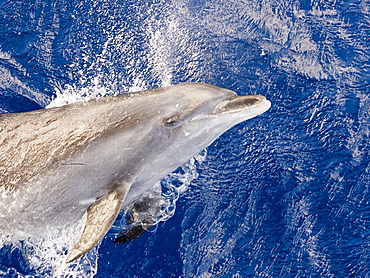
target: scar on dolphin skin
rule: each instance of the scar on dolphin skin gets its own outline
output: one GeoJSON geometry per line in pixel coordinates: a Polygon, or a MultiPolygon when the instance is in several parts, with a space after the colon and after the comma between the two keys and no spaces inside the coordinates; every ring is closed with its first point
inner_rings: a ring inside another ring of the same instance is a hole
{"type": "MultiPolygon", "coordinates": [[[[71,262],[81,257],[95,246],[107,233],[120,211],[133,205],[158,182],[205,148],[234,125],[262,114],[270,108],[271,104],[265,97],[258,95],[239,96],[233,91],[202,83],[183,83],[177,85],[145,91],[105,97],[54,108],[22,113],[0,114],[0,169],[7,169],[0,172],[0,190],[5,194],[17,196],[17,204],[28,208],[20,213],[16,207],[10,204],[12,198],[0,198],[0,214],[4,215],[4,219],[17,224],[4,227],[3,234],[18,236],[20,240],[25,240],[31,234],[36,237],[46,232],[42,227],[47,226],[61,231],[65,225],[73,225],[87,215],[85,226],[80,237],[68,254],[67,262],[71,262]],[[40,204],[46,208],[40,214],[40,204]],[[48,198],[39,195],[41,191],[48,198]]],[[[145,202],[133,207],[136,215],[134,221],[140,220],[144,225],[127,231],[116,239],[117,242],[134,239],[153,224],[158,203],[145,202]],[[145,219],[140,215],[151,209],[154,213],[152,219],[145,219]]]]}

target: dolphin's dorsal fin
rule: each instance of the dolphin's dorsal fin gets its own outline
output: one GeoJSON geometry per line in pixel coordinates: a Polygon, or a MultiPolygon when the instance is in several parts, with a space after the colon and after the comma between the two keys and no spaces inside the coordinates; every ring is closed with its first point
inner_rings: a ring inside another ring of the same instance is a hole
{"type": "Polygon", "coordinates": [[[84,230],[78,242],[77,242],[68,256],[65,262],[69,263],[77,259],[92,249],[96,244],[102,240],[111,227],[116,218],[120,211],[121,207],[129,189],[128,185],[123,191],[121,187],[105,195],[98,199],[88,208],[87,213],[87,218],[84,230]]]}

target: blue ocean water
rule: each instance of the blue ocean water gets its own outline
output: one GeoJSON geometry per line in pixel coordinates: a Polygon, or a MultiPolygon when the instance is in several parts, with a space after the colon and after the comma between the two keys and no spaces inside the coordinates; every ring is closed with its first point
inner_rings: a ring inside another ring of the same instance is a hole
{"type": "Polygon", "coordinates": [[[94,97],[152,88],[190,81],[204,82],[236,91],[239,95],[264,94],[272,103],[271,109],[262,115],[232,128],[209,147],[204,161],[195,163],[196,178],[190,178],[186,191],[172,198],[176,206],[174,215],[134,241],[117,246],[112,242],[113,230],[89,256],[90,263],[84,263],[80,272],[56,273],[46,257],[43,265],[35,267],[23,250],[5,244],[0,250],[0,277],[43,277],[47,276],[84,277],[370,277],[370,97],[370,2],[353,0],[229,1],[158,0],[154,1],[92,0],[73,1],[59,0],[20,1],[0,0],[0,112],[21,112],[44,108],[51,102],[56,105],[94,97]]]}

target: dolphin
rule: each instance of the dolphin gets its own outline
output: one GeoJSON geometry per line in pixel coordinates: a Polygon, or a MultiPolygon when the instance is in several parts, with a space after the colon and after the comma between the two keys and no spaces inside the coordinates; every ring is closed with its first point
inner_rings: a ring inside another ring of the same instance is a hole
{"type": "Polygon", "coordinates": [[[40,236],[55,227],[59,231],[66,225],[72,225],[85,217],[84,227],[79,239],[69,252],[66,262],[72,262],[85,254],[101,241],[112,225],[120,211],[130,205],[162,179],[208,146],[222,134],[233,126],[263,113],[269,109],[271,104],[265,97],[259,95],[239,96],[233,91],[202,83],[184,83],[173,86],[138,92],[105,97],[58,107],[22,113],[0,114],[0,197],[0,234],[11,234],[19,239],[40,236]]]}

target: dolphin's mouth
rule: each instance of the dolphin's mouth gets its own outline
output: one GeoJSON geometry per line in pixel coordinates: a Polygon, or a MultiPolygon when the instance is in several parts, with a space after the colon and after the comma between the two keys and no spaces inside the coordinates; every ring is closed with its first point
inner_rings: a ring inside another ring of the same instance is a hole
{"type": "Polygon", "coordinates": [[[267,101],[265,97],[260,95],[249,95],[245,96],[239,96],[233,97],[227,100],[223,101],[216,106],[215,111],[217,114],[230,113],[244,110],[249,108],[258,106],[262,103],[267,101]]]}

